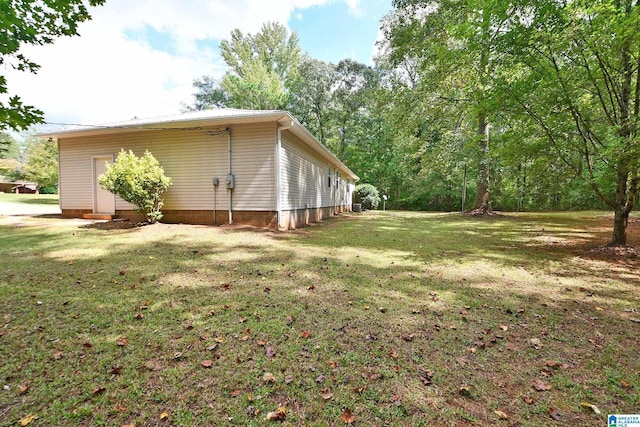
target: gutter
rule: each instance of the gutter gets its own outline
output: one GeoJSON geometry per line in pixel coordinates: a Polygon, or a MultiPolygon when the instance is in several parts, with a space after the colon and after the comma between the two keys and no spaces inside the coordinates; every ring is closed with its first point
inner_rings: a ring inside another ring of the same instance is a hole
{"type": "Polygon", "coordinates": [[[226,184],[228,192],[228,210],[229,224],[233,224],[232,196],[234,185],[234,180],[232,172],[232,150],[231,129],[227,127],[226,131],[228,139],[228,174],[226,178],[226,184]]]}

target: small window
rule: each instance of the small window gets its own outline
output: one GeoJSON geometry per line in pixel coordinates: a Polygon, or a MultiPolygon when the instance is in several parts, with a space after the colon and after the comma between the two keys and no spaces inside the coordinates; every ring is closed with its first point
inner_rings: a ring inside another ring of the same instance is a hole
{"type": "Polygon", "coordinates": [[[331,187],[331,182],[332,178],[331,173],[331,169],[332,168],[328,167],[328,173],[327,177],[328,187],[331,187]]]}

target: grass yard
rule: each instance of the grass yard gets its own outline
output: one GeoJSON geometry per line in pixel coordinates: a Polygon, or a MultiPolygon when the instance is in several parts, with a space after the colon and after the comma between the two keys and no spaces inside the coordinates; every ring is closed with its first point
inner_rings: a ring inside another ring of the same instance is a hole
{"type": "Polygon", "coordinates": [[[0,193],[0,202],[13,203],[29,204],[46,205],[59,205],[59,195],[55,194],[26,194],[4,193],[0,193]]]}
{"type": "MultiPolygon", "coordinates": [[[[633,249],[613,251],[600,248],[610,238],[611,216],[601,213],[521,214],[495,218],[466,217],[455,214],[370,212],[360,215],[346,215],[296,232],[276,233],[256,230],[161,224],[129,229],[58,227],[0,227],[0,383],[0,427],[31,421],[29,425],[138,426],[256,425],[279,424],[266,418],[279,418],[283,425],[434,426],[605,426],[607,413],[640,413],[640,258],[633,249]]],[[[630,221],[630,244],[640,246],[640,222],[630,221]]]]}

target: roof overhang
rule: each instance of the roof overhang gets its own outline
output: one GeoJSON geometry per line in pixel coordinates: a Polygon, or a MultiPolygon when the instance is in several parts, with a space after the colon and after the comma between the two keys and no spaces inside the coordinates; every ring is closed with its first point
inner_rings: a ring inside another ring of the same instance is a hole
{"type": "Polygon", "coordinates": [[[149,131],[180,130],[202,130],[207,128],[224,127],[244,124],[274,122],[279,126],[286,129],[297,137],[311,149],[355,181],[359,179],[355,174],[321,143],[301,124],[288,111],[274,110],[255,110],[219,109],[191,112],[177,115],[143,119],[134,119],[129,121],[93,126],[81,126],[50,130],[37,133],[36,136],[43,138],[58,139],[149,131]]]}

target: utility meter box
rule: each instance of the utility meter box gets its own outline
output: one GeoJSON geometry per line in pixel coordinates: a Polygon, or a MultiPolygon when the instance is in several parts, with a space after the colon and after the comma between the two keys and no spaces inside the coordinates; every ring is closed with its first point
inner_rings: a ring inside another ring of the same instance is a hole
{"type": "Polygon", "coordinates": [[[212,180],[212,185],[216,187],[219,185],[219,178],[215,177],[212,180]]]}
{"type": "Polygon", "coordinates": [[[226,188],[229,189],[233,189],[235,185],[234,179],[234,175],[232,174],[230,174],[226,176],[225,180],[226,188]]]}

